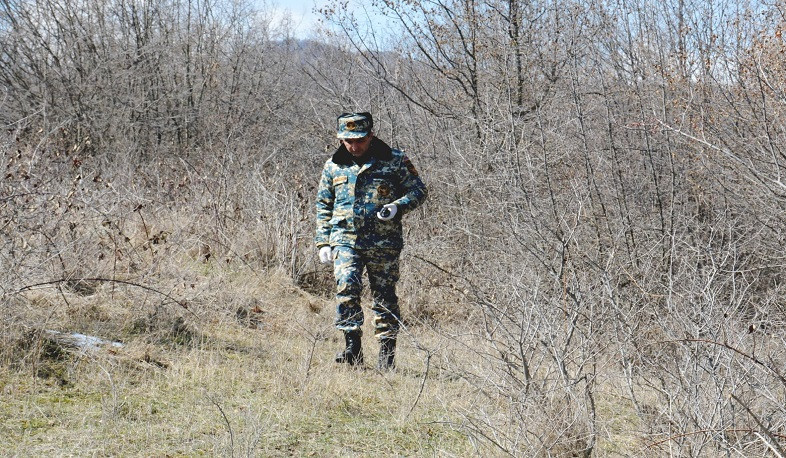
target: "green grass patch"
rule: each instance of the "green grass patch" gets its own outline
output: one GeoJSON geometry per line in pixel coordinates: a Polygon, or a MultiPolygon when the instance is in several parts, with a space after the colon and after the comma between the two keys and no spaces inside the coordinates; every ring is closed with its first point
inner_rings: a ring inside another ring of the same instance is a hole
{"type": "MultiPolygon", "coordinates": [[[[0,402],[0,417],[3,421],[0,447],[12,454],[24,455],[69,454],[80,455],[93,453],[129,456],[162,456],[239,455],[274,456],[298,455],[323,456],[355,455],[372,456],[407,455],[411,456],[470,455],[473,449],[465,436],[433,420],[448,415],[427,390],[411,414],[412,405],[422,382],[418,367],[384,375],[373,370],[350,370],[332,363],[333,341],[310,342],[308,337],[296,334],[278,335],[230,327],[223,333],[219,327],[209,330],[203,343],[195,348],[173,347],[130,342],[126,348],[113,354],[102,350],[86,356],[71,355],[61,361],[70,384],[63,386],[22,371],[3,373],[0,384],[7,394],[0,402]],[[166,367],[150,362],[164,360],[166,367]]],[[[404,364],[418,365],[416,358],[404,364]]]]}

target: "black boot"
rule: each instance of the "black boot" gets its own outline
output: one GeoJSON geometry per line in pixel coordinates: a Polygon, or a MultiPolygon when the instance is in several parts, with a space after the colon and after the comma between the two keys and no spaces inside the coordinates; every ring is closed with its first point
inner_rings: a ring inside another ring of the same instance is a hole
{"type": "Polygon", "coordinates": [[[361,344],[361,340],[362,332],[358,330],[354,331],[344,332],[346,347],[343,351],[337,354],[335,360],[338,363],[347,363],[352,366],[357,365],[363,365],[363,354],[361,344]]]}
{"type": "Polygon", "coordinates": [[[380,348],[377,368],[381,370],[389,370],[395,368],[394,359],[395,355],[396,339],[391,339],[389,338],[380,340],[380,348]]]}

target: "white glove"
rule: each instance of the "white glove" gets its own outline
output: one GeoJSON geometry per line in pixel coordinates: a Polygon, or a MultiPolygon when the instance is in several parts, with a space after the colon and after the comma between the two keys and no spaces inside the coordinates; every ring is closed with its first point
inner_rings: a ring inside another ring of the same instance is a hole
{"type": "Polygon", "coordinates": [[[384,221],[388,221],[394,218],[397,212],[397,204],[385,204],[379,212],[377,212],[377,216],[380,220],[384,221]]]}
{"type": "Polygon", "coordinates": [[[319,253],[319,258],[322,263],[330,263],[332,260],[332,250],[330,246],[324,246],[320,248],[319,253]]]}

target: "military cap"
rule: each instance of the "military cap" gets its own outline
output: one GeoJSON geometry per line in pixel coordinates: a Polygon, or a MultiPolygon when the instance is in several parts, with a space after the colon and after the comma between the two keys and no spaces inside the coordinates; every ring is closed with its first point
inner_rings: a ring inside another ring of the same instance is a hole
{"type": "Polygon", "coordinates": [[[373,127],[373,120],[372,115],[368,112],[361,112],[357,113],[343,113],[337,117],[337,138],[342,139],[353,139],[362,138],[369,134],[373,127]]]}

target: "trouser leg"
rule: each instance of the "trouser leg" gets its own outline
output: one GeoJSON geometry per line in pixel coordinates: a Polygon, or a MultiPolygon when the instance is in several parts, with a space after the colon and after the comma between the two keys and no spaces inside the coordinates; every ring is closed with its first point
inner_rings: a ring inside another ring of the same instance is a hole
{"type": "Polygon", "coordinates": [[[362,290],[362,274],[364,266],[362,256],[353,248],[338,245],[334,250],[334,272],[337,288],[336,300],[337,299],[336,327],[345,332],[361,332],[361,328],[364,321],[364,317],[360,302],[362,290]]]}
{"type": "Polygon", "coordinates": [[[399,278],[399,260],[400,250],[388,249],[374,249],[368,250],[366,266],[373,303],[371,308],[375,314],[374,323],[376,337],[381,340],[388,339],[395,339],[399,330],[400,314],[398,299],[396,292],[396,285],[399,278]]]}

